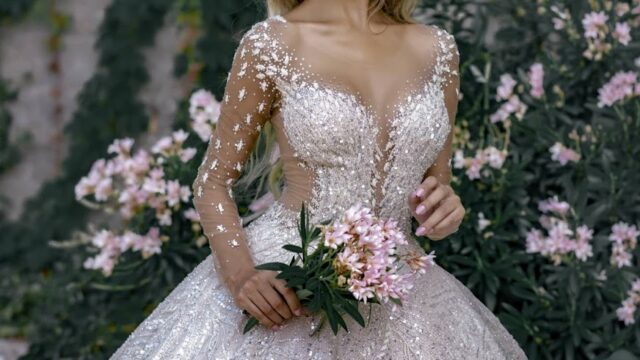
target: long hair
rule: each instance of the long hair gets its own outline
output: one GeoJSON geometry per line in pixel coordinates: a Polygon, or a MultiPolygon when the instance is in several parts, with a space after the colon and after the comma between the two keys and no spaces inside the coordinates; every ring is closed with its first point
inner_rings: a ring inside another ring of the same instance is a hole
{"type": "MultiPolygon", "coordinates": [[[[255,200],[266,191],[272,192],[275,199],[279,198],[283,172],[281,159],[275,161],[278,154],[275,133],[272,126],[266,125],[262,130],[258,143],[257,150],[250,158],[243,174],[236,184],[236,188],[238,192],[252,198],[246,201],[255,200]]],[[[417,0],[369,0],[368,17],[370,18],[380,10],[398,23],[415,23],[411,15],[416,6],[417,0]]],[[[281,15],[285,14],[301,4],[305,0],[266,0],[269,16],[281,15]]],[[[247,217],[247,220],[254,219],[257,214],[247,217]]]]}

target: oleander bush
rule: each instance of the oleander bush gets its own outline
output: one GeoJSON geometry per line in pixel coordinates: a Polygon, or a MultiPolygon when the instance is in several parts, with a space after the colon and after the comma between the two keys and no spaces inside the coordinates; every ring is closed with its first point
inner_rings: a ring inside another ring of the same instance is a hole
{"type": "MultiPolygon", "coordinates": [[[[468,214],[459,231],[440,242],[419,238],[426,250],[436,250],[437,262],[464,282],[503,322],[532,359],[634,359],[640,355],[640,328],[637,324],[640,287],[637,241],[640,223],[640,77],[640,1],[568,0],[423,0],[415,14],[420,21],[441,25],[455,35],[460,52],[461,96],[455,130],[452,184],[462,199],[468,214]]],[[[18,315],[1,318],[10,335],[25,335],[31,346],[27,358],[107,358],[126,337],[209,251],[191,203],[191,185],[215,122],[232,54],[243,31],[265,15],[259,1],[160,0],[136,2],[114,0],[104,18],[98,42],[102,66],[80,95],[81,105],[66,133],[73,142],[65,177],[47,186],[29,205],[36,214],[27,216],[21,224],[0,224],[13,239],[27,233],[20,245],[7,244],[3,258],[14,270],[1,266],[0,294],[15,293],[16,297],[0,296],[0,304],[18,315]],[[175,76],[191,80],[192,88],[179,103],[172,132],[148,148],[138,146],[134,139],[146,126],[147,114],[135,96],[147,79],[139,51],[150,44],[162,21],[159,17],[175,22],[191,35],[175,56],[175,76]],[[52,223],[44,237],[34,236],[30,225],[39,220],[52,223]],[[102,137],[87,142],[86,134],[98,131],[102,137]],[[72,209],[56,220],[51,214],[72,209]],[[32,248],[38,248],[33,262],[28,258],[32,248]]],[[[255,178],[254,160],[271,153],[264,133],[235,192],[240,214],[248,223],[271,203],[282,185],[281,168],[276,160],[266,175],[255,178]]],[[[16,12],[28,3],[23,0],[1,9],[1,14],[16,12]]]]}

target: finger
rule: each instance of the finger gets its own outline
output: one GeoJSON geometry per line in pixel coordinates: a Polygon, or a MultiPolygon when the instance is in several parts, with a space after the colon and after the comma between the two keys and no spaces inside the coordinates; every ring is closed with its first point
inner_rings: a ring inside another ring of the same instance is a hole
{"type": "Polygon", "coordinates": [[[269,303],[274,310],[284,319],[290,319],[293,315],[290,309],[285,301],[271,284],[267,283],[266,285],[260,289],[261,293],[269,303]]]}
{"type": "Polygon", "coordinates": [[[458,206],[455,210],[448,215],[433,228],[435,233],[441,232],[446,230],[451,229],[459,225],[464,215],[464,208],[458,206]]]}
{"type": "Polygon", "coordinates": [[[428,235],[432,229],[440,222],[458,207],[458,201],[453,197],[448,197],[443,200],[440,206],[438,206],[432,214],[422,223],[420,227],[424,228],[424,233],[428,235]]]}
{"type": "Polygon", "coordinates": [[[447,197],[448,193],[447,187],[439,186],[430,193],[427,196],[424,201],[421,202],[416,208],[416,213],[419,215],[423,215],[429,210],[433,208],[442,200],[447,197]]]}
{"type": "Polygon", "coordinates": [[[302,311],[302,307],[300,302],[294,290],[290,288],[286,287],[286,281],[279,279],[273,279],[272,284],[275,288],[284,298],[289,307],[294,314],[298,316],[303,315],[302,311]]]}
{"type": "Polygon", "coordinates": [[[247,299],[247,300],[244,304],[243,308],[244,308],[252,315],[257,318],[259,322],[265,326],[270,328],[275,325],[260,309],[251,299],[247,299]]]}
{"type": "Polygon", "coordinates": [[[412,194],[412,198],[416,198],[422,200],[428,194],[432,191],[439,185],[439,181],[433,176],[428,176],[416,189],[412,194]]]}
{"type": "Polygon", "coordinates": [[[251,299],[265,315],[273,324],[279,325],[283,320],[281,316],[272,308],[267,299],[263,296],[259,290],[256,290],[251,299]]]}

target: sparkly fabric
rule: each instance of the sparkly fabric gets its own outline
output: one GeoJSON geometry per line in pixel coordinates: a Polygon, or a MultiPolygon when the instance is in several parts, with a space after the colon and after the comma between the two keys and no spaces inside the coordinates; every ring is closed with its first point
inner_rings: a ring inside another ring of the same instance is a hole
{"type": "MultiPolygon", "coordinates": [[[[196,267],[132,334],[112,357],[120,359],[527,359],[517,343],[488,309],[463,284],[437,265],[419,278],[408,300],[394,311],[390,307],[372,306],[369,319],[369,305],[360,304],[360,311],[371,324],[363,329],[350,318],[345,319],[350,332],[333,335],[328,325],[311,338],[308,334],[317,326],[318,317],[293,317],[277,332],[259,325],[243,336],[242,329],[247,318],[236,305],[226,285],[233,273],[249,262],[289,261],[291,254],[280,248],[284,243],[299,243],[296,225],[301,202],[309,204],[311,221],[316,222],[335,216],[358,201],[368,204],[379,216],[396,218],[408,235],[411,230],[411,216],[406,197],[421,183],[427,169],[442,181],[448,181],[450,174],[452,125],[458,96],[458,54],[454,38],[439,27],[419,25],[420,35],[406,45],[412,49],[428,49],[419,56],[404,56],[387,77],[380,68],[337,66],[338,60],[299,39],[299,27],[280,16],[273,16],[255,25],[244,35],[236,52],[227,83],[219,120],[194,184],[194,203],[214,253],[196,267]],[[261,128],[269,120],[274,127],[284,169],[285,185],[282,196],[257,219],[244,226],[238,214],[231,189],[247,160],[261,128]],[[371,84],[371,73],[380,74],[381,84],[371,84]]],[[[414,240],[404,250],[423,251],[414,240]]]]}

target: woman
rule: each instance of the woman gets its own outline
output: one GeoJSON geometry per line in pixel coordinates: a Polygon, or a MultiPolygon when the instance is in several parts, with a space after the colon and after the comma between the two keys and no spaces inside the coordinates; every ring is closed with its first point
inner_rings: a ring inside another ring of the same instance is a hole
{"type": "MultiPolygon", "coordinates": [[[[270,0],[270,17],[253,26],[241,39],[228,78],[219,121],[193,185],[194,202],[213,253],[172,292],[115,353],[113,358],[194,359],[298,359],[359,358],[408,359],[523,359],[527,357],[498,320],[462,283],[436,265],[420,278],[407,302],[392,312],[388,307],[374,306],[369,325],[363,328],[348,318],[349,333],[334,334],[325,326],[313,337],[308,336],[317,319],[306,312],[291,289],[271,271],[255,270],[255,264],[273,261],[287,261],[290,255],[281,249],[282,244],[299,242],[296,224],[302,201],[308,204],[312,223],[334,217],[358,201],[368,205],[379,217],[394,217],[409,234],[412,216],[421,224],[415,233],[438,241],[456,231],[466,211],[449,185],[452,133],[458,98],[458,52],[453,37],[440,28],[413,23],[409,17],[414,0],[270,0]],[[274,128],[283,163],[285,186],[282,195],[261,216],[243,228],[231,191],[262,129],[268,120],[274,128]],[[247,318],[244,309],[264,324],[243,335],[242,330],[247,318]]],[[[423,251],[414,240],[407,248],[423,251]]]]}

